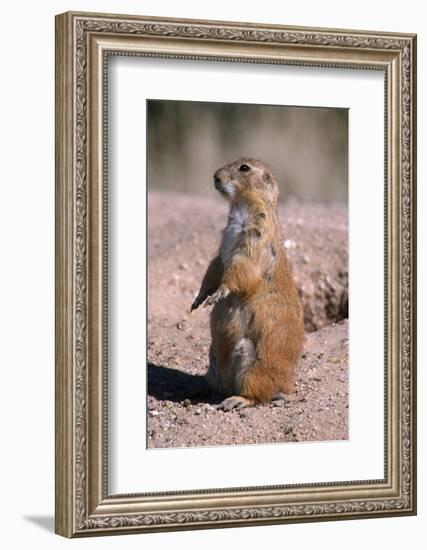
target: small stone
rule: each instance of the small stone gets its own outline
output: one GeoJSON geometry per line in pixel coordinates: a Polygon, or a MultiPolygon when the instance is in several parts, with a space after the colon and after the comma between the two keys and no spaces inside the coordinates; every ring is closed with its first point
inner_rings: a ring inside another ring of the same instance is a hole
{"type": "Polygon", "coordinates": [[[159,411],[155,410],[150,410],[149,413],[151,416],[157,416],[159,415],[159,411]]]}
{"type": "Polygon", "coordinates": [[[275,400],[271,403],[276,407],[284,407],[285,403],[286,402],[282,399],[278,400],[275,400]]]}
{"type": "Polygon", "coordinates": [[[201,409],[199,408],[198,407],[195,411],[196,416],[197,415],[200,415],[201,413],[201,409]]]}
{"type": "Polygon", "coordinates": [[[183,330],[184,326],[183,322],[179,322],[176,324],[176,328],[179,330],[183,330]]]}
{"type": "Polygon", "coordinates": [[[183,401],[183,406],[185,407],[189,407],[191,404],[191,400],[187,398],[183,401]]]}

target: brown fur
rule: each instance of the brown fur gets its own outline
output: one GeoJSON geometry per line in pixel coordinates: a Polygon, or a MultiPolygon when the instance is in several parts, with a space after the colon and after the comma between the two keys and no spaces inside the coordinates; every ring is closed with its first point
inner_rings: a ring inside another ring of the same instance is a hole
{"type": "Polygon", "coordinates": [[[241,157],[214,173],[215,188],[230,201],[230,215],[219,253],[211,262],[202,283],[200,291],[192,306],[192,311],[204,302],[208,305],[215,304],[211,314],[211,330],[212,340],[207,380],[214,389],[227,397],[220,406],[226,410],[248,406],[262,402],[268,402],[280,394],[291,394],[294,386],[294,367],[301,351],[304,335],[302,305],[288,263],[283,244],[283,236],[277,214],[278,186],[268,166],[259,160],[241,157]]]}

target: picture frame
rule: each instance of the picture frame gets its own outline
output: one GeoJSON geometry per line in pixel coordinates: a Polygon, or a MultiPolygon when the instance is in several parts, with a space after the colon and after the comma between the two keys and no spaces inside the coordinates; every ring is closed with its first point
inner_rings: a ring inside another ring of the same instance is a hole
{"type": "Polygon", "coordinates": [[[56,367],[55,412],[56,452],[55,529],[58,534],[69,537],[212,528],[409,515],[416,514],[416,36],[411,34],[308,28],[246,23],[187,20],[118,15],[69,12],[56,16],[56,367]],[[109,56],[137,56],[161,59],[189,59],[207,63],[222,61],[256,64],[293,65],[303,67],[361,69],[384,72],[385,253],[384,272],[385,291],[384,440],[384,478],[361,481],[307,483],[290,485],[118,494],[108,493],[108,431],[106,307],[107,293],[105,271],[108,260],[106,243],[107,111],[107,60],[109,56]]]}

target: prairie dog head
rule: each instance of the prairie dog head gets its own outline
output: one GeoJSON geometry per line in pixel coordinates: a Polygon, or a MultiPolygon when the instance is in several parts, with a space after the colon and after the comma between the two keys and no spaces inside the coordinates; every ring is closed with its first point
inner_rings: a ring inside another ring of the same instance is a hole
{"type": "Polygon", "coordinates": [[[252,158],[244,157],[237,159],[217,170],[214,174],[214,184],[216,189],[232,204],[236,204],[242,201],[251,201],[255,197],[273,205],[277,204],[278,192],[278,186],[276,181],[269,166],[263,162],[252,158]]]}

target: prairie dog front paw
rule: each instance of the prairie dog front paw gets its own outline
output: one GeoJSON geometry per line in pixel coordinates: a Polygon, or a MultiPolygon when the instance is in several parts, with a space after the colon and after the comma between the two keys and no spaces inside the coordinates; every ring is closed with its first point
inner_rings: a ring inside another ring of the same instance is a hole
{"type": "Polygon", "coordinates": [[[230,290],[224,285],[220,285],[220,286],[217,291],[207,298],[205,302],[204,303],[204,308],[208,305],[213,305],[224,299],[230,294],[230,290]]]}

